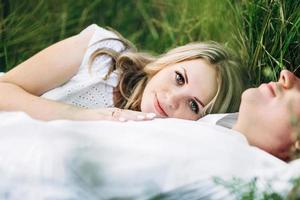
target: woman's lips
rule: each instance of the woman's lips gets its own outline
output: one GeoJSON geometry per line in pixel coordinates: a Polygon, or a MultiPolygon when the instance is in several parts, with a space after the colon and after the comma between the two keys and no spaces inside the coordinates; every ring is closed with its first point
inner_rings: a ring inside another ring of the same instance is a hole
{"type": "Polygon", "coordinates": [[[158,113],[164,117],[165,117],[169,116],[167,114],[161,106],[158,99],[156,94],[155,93],[154,105],[155,109],[158,113]]]}

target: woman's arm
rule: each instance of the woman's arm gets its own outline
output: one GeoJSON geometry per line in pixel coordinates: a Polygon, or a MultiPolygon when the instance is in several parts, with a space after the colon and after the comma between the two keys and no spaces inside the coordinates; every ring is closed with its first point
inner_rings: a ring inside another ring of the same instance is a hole
{"type": "Polygon", "coordinates": [[[67,110],[83,110],[61,103],[45,99],[38,97],[47,91],[59,86],[69,80],[78,70],[91,37],[92,37],[94,30],[90,31],[84,32],[59,42],[43,50],[0,77],[0,110],[11,111],[23,111],[36,118],[44,120],[67,118],[72,117],[67,114],[67,110]]]}
{"type": "Polygon", "coordinates": [[[93,31],[85,32],[81,34],[76,35],[54,44],[43,50],[17,66],[11,70],[1,77],[0,76],[0,81],[3,82],[10,83],[22,88],[29,93],[37,96],[41,95],[47,91],[52,89],[68,81],[78,70],[89,42],[90,38],[92,37],[93,31]]]}
{"type": "Polygon", "coordinates": [[[32,117],[43,120],[67,119],[74,120],[118,120],[122,121],[131,120],[145,120],[154,118],[154,114],[150,114],[114,108],[85,109],[39,97],[47,91],[57,87],[68,81],[75,75],[78,70],[88,46],[88,44],[95,30],[91,29],[57,43],[43,50],[19,65],[4,75],[0,77],[0,111],[24,111],[32,117]]]}
{"type": "Polygon", "coordinates": [[[24,111],[32,117],[38,119],[47,121],[50,120],[63,119],[84,121],[85,120],[101,120],[122,121],[132,120],[136,121],[149,120],[153,119],[156,116],[152,113],[144,113],[135,111],[118,109],[119,108],[110,108],[90,109],[80,108],[75,106],[62,103],[42,98],[29,93],[20,87],[10,83],[0,82],[0,104],[1,110],[10,111],[24,111]]]}

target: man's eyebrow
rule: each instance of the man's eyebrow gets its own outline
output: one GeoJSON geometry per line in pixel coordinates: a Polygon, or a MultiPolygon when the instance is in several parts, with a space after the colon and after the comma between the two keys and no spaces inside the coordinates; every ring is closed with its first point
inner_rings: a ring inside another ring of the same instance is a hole
{"type": "Polygon", "coordinates": [[[203,107],[204,107],[204,103],[201,101],[196,97],[194,97],[197,102],[203,107]]]}
{"type": "Polygon", "coordinates": [[[186,82],[187,83],[188,83],[188,79],[186,70],[183,66],[182,69],[184,70],[184,74],[186,82]]]}

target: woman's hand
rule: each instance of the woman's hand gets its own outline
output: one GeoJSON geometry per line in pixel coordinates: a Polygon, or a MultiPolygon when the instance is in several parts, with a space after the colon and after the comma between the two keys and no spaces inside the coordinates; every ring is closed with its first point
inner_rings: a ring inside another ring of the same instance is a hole
{"type": "Polygon", "coordinates": [[[70,117],[65,117],[74,120],[78,120],[82,121],[89,120],[101,120],[118,121],[122,122],[131,121],[140,121],[151,120],[155,118],[157,114],[153,113],[147,113],[136,111],[128,110],[117,108],[109,108],[89,109],[79,109],[75,108],[75,110],[74,107],[67,111],[70,117]]]}
{"type": "Polygon", "coordinates": [[[151,120],[155,118],[155,113],[145,113],[137,111],[121,109],[119,108],[106,108],[102,109],[96,109],[93,111],[98,112],[96,113],[104,116],[104,120],[119,121],[123,122],[131,120],[132,121],[138,121],[151,120]]]}

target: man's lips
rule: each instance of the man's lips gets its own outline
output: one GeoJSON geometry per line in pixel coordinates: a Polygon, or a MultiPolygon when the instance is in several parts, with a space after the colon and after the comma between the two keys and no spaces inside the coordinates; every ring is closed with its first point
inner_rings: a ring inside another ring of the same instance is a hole
{"type": "Polygon", "coordinates": [[[155,108],[158,113],[163,116],[166,117],[168,116],[166,112],[164,110],[160,104],[156,94],[155,93],[154,106],[155,108]]]}
{"type": "Polygon", "coordinates": [[[262,90],[266,89],[268,94],[273,97],[277,96],[276,95],[275,91],[276,87],[275,89],[276,86],[275,83],[271,82],[267,84],[265,83],[260,86],[262,90]]]}
{"type": "Polygon", "coordinates": [[[267,85],[269,88],[271,92],[274,97],[276,96],[275,89],[276,91],[276,84],[273,82],[268,83],[267,85]]]}

